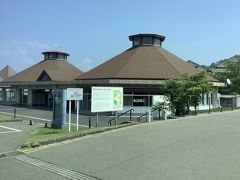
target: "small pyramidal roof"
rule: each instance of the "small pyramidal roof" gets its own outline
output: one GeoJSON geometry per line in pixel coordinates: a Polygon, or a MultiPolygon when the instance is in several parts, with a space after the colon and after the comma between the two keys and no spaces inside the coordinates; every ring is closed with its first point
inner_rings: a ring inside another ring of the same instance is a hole
{"type": "MultiPolygon", "coordinates": [[[[154,80],[152,79],[161,80],[179,77],[186,73],[190,75],[200,72],[200,70],[196,69],[190,64],[181,59],[175,55],[162,48],[162,43],[166,37],[155,34],[138,34],[136,35],[129,36],[129,40],[132,41],[132,47],[102,64],[80,76],[76,79],[84,80],[97,79],[145,79],[154,80]]],[[[217,81],[210,76],[206,78],[211,81],[217,81]]]]}
{"type": "Polygon", "coordinates": [[[67,62],[67,56],[69,56],[69,54],[64,52],[54,51],[47,51],[49,52],[45,52],[41,53],[44,55],[44,60],[24,70],[9,78],[4,80],[4,82],[20,82],[18,81],[25,82],[46,81],[68,81],[73,80],[77,77],[83,74],[83,72],[71,64],[67,62]]]}
{"type": "Polygon", "coordinates": [[[7,65],[7,66],[3,68],[0,72],[0,81],[8,78],[16,74],[16,72],[11,66],[7,65]]]}

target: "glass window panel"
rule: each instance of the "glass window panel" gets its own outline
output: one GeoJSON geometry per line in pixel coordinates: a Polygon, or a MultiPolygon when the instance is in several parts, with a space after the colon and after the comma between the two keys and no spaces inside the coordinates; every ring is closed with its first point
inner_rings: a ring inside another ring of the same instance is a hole
{"type": "Polygon", "coordinates": [[[132,106],[132,96],[124,96],[124,100],[123,103],[124,101],[124,106],[132,106]]]}
{"type": "Polygon", "coordinates": [[[152,37],[143,37],[143,44],[146,45],[152,45],[152,37]]]}
{"type": "Polygon", "coordinates": [[[55,53],[50,53],[49,55],[49,59],[56,59],[57,58],[55,53]]]}
{"type": "Polygon", "coordinates": [[[154,39],[154,44],[160,46],[161,44],[161,43],[160,39],[154,39]]]}
{"type": "Polygon", "coordinates": [[[63,54],[58,54],[58,59],[65,59],[65,55],[63,54]]]}
{"type": "Polygon", "coordinates": [[[142,43],[140,41],[142,40],[139,38],[134,38],[134,46],[138,46],[142,43]]]}

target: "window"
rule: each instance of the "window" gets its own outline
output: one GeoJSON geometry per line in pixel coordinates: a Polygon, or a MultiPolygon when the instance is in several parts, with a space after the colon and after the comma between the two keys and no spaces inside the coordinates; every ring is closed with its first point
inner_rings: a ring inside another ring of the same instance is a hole
{"type": "Polygon", "coordinates": [[[141,44],[141,40],[138,36],[137,38],[134,38],[134,41],[133,44],[134,42],[133,46],[139,46],[141,44]]]}
{"type": "Polygon", "coordinates": [[[123,103],[124,101],[124,106],[132,106],[133,105],[132,102],[132,96],[126,96],[125,94],[124,99],[123,103]]]}
{"type": "Polygon", "coordinates": [[[161,43],[160,39],[154,39],[154,45],[160,46],[161,44],[161,43]]]}
{"type": "Polygon", "coordinates": [[[57,58],[55,53],[50,53],[49,55],[49,59],[56,59],[57,58]]]}
{"type": "Polygon", "coordinates": [[[211,105],[213,105],[213,93],[211,93],[211,105]]]}
{"type": "Polygon", "coordinates": [[[143,37],[143,43],[141,44],[146,45],[152,45],[153,41],[152,43],[152,37],[143,37]]]}
{"type": "Polygon", "coordinates": [[[58,54],[58,57],[56,58],[61,59],[65,59],[65,55],[63,54],[58,54]]]}
{"type": "Polygon", "coordinates": [[[45,59],[44,57],[45,60],[49,59],[49,54],[47,52],[45,55],[45,59]]]}

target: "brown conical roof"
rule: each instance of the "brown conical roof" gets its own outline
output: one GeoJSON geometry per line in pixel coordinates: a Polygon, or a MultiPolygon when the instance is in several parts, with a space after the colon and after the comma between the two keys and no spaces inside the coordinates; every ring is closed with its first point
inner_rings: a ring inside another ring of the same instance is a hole
{"type": "Polygon", "coordinates": [[[84,73],[83,72],[65,60],[55,60],[51,59],[53,60],[45,60],[38,63],[24,70],[9,78],[4,80],[4,82],[21,82],[19,81],[26,82],[32,82],[40,80],[41,76],[45,74],[53,81],[66,81],[73,80],[77,77],[84,73]]]}
{"type": "MultiPolygon", "coordinates": [[[[186,73],[190,75],[200,72],[201,71],[195,68],[191,65],[173,54],[169,52],[160,46],[155,46],[140,46],[131,48],[111,59],[93,69],[78,77],[77,79],[138,79],[166,79],[179,77],[186,73]]],[[[213,81],[217,81],[213,78],[208,75],[207,79],[213,81]]]]}
{"type": "Polygon", "coordinates": [[[4,79],[8,78],[16,74],[16,72],[11,66],[7,65],[7,66],[3,68],[0,72],[0,76],[3,80],[4,79]]]}

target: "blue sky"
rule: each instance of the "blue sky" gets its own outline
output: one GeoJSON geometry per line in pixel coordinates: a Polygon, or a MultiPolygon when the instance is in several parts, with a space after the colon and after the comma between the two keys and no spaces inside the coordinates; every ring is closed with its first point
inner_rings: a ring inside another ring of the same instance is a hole
{"type": "Polygon", "coordinates": [[[240,5],[240,0],[234,0],[223,1],[213,0],[203,0],[199,1],[189,0],[119,0],[43,0],[39,1],[35,0],[0,0],[0,20],[1,24],[0,37],[0,69],[9,64],[18,71],[22,70],[40,61],[43,57],[41,52],[49,50],[57,50],[70,53],[69,62],[73,64],[82,70],[86,71],[102,63],[130,47],[131,43],[128,39],[129,35],[141,33],[153,33],[167,36],[163,44],[164,48],[185,60],[192,60],[200,64],[210,65],[213,62],[230,57],[236,54],[240,54],[240,25],[239,21],[240,13],[239,9],[240,5]]]}

